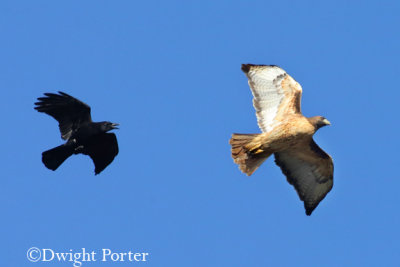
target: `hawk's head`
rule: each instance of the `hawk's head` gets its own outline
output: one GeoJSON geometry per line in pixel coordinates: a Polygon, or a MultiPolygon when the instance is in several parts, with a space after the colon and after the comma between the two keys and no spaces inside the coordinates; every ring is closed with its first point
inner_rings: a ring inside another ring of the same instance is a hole
{"type": "Polygon", "coordinates": [[[316,130],[320,129],[320,128],[331,124],[325,117],[321,116],[316,116],[314,117],[308,118],[308,119],[312,125],[316,128],[316,130]]]}

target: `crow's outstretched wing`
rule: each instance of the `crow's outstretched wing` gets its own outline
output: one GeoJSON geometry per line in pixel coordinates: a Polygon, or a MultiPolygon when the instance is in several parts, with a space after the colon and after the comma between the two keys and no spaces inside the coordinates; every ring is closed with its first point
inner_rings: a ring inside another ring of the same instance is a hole
{"type": "Polygon", "coordinates": [[[85,123],[91,122],[90,107],[86,104],[79,100],[67,94],[62,92],[57,92],[60,94],[48,93],[44,93],[45,97],[38,98],[39,101],[35,103],[36,107],[35,108],[37,111],[45,113],[51,116],[58,121],[61,135],[64,140],[68,140],[74,130],[75,130],[85,123]]]}
{"type": "Polygon", "coordinates": [[[119,151],[117,139],[115,133],[104,133],[92,136],[84,145],[83,154],[89,155],[93,161],[95,166],[95,174],[97,175],[102,171],[112,162],[119,151]]]}

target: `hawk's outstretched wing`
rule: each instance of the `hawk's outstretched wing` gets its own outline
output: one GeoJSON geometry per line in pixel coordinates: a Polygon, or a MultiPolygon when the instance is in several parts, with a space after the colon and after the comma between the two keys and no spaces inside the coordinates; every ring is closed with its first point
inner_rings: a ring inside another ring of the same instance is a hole
{"type": "Polygon", "coordinates": [[[91,121],[90,107],[86,104],[75,98],[63,92],[59,92],[59,94],[45,93],[45,97],[38,98],[39,102],[35,103],[36,107],[34,108],[40,112],[43,112],[51,116],[59,122],[59,127],[61,134],[62,138],[65,140],[69,139],[73,131],[83,124],[91,121]]]}
{"type": "Polygon", "coordinates": [[[275,161],[287,178],[288,182],[294,186],[300,198],[304,203],[307,215],[311,215],[312,211],[316,208],[319,203],[333,187],[333,162],[331,157],[325,152],[311,139],[311,142],[302,146],[296,146],[295,148],[287,150],[283,152],[275,153],[275,161]]]}
{"type": "Polygon", "coordinates": [[[253,102],[255,109],[259,127],[264,132],[270,131],[278,121],[284,119],[286,114],[301,113],[300,105],[302,89],[299,83],[298,83],[282,69],[277,66],[243,64],[242,69],[248,78],[248,82],[254,97],[253,102]]]}

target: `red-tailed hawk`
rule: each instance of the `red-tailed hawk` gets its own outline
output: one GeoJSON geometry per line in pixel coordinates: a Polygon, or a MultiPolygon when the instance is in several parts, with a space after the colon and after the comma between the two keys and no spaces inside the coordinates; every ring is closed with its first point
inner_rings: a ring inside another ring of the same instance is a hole
{"type": "Polygon", "coordinates": [[[233,161],[239,165],[240,170],[250,176],[272,153],[275,157],[275,162],[281,169],[290,184],[294,186],[300,198],[304,203],[306,214],[310,215],[320,202],[333,187],[333,162],[331,157],[314,142],[313,135],[320,128],[331,123],[322,116],[307,118],[302,115],[300,107],[302,88],[295,80],[282,69],[277,66],[243,64],[242,69],[248,78],[248,82],[254,97],[253,101],[259,126],[263,133],[259,134],[233,134],[230,140],[233,161]]]}

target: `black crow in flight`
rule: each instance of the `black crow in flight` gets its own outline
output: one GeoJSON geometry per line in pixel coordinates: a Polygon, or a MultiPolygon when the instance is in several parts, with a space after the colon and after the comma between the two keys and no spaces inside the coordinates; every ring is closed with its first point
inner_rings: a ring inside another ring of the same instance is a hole
{"type": "Polygon", "coordinates": [[[113,160],[119,151],[116,137],[114,133],[106,133],[113,129],[117,129],[118,124],[109,122],[92,122],[90,111],[90,107],[86,104],[75,98],[63,92],[59,92],[59,94],[45,93],[45,97],[38,98],[39,102],[35,103],[35,109],[40,112],[46,113],[58,121],[62,139],[67,140],[65,144],[59,146],[42,153],[42,161],[46,167],[54,171],[69,157],[73,154],[80,154],[89,155],[94,162],[96,175],[105,169],[113,160]]]}

